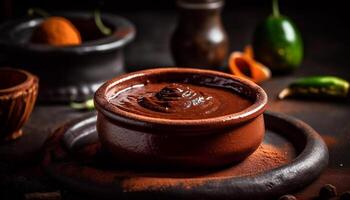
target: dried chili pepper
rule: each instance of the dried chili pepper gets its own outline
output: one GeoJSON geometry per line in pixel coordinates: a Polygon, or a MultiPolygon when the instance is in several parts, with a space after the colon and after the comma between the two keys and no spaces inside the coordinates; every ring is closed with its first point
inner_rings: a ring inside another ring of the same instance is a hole
{"type": "Polygon", "coordinates": [[[333,97],[342,98],[347,97],[349,90],[349,82],[343,79],[333,76],[313,76],[299,79],[292,83],[286,88],[281,91],[278,96],[280,100],[290,96],[314,97],[333,97]]]}
{"type": "Polygon", "coordinates": [[[271,73],[269,69],[260,63],[254,60],[252,48],[248,45],[243,53],[239,52],[232,52],[229,58],[229,68],[232,73],[237,76],[245,78],[253,81],[257,83],[259,83],[269,79],[271,77],[271,73]]]}

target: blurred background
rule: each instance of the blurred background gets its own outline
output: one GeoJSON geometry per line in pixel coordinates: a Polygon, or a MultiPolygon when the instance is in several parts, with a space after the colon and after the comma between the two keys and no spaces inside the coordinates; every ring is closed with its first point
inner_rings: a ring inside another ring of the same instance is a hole
{"type": "MultiPolygon", "coordinates": [[[[174,65],[169,48],[169,40],[176,24],[176,4],[174,0],[150,0],[146,1],[132,0],[123,1],[119,0],[100,1],[94,0],[24,0],[1,0],[1,21],[8,19],[26,16],[28,8],[34,7],[38,7],[48,11],[48,12],[60,10],[92,10],[99,8],[101,11],[123,16],[129,19],[136,26],[137,32],[136,38],[126,49],[126,65],[130,71],[135,68],[157,66],[170,66],[174,65]]],[[[331,74],[337,74],[337,68],[344,68],[350,64],[348,57],[350,51],[349,38],[350,33],[349,28],[349,22],[346,1],[292,0],[280,0],[280,7],[281,13],[288,16],[293,19],[301,31],[305,46],[305,58],[301,68],[319,67],[324,69],[331,74]]],[[[230,41],[230,50],[242,50],[244,46],[251,43],[252,34],[258,22],[262,20],[271,13],[271,0],[227,0],[223,12],[223,22],[228,34],[230,41]]],[[[345,78],[350,78],[350,75],[342,74],[345,78]]]]}

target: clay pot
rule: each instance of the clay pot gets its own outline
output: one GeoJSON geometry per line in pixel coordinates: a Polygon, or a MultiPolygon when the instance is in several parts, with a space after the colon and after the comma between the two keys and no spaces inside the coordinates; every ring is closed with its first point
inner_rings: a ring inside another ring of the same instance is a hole
{"type": "Polygon", "coordinates": [[[179,68],[163,68],[140,71],[115,78],[102,85],[95,94],[95,105],[98,112],[97,129],[101,143],[118,160],[136,164],[141,164],[157,166],[162,165],[181,167],[208,167],[219,166],[240,161],[255,151],[262,141],[265,132],[263,114],[267,101],[267,96],[263,89],[254,83],[225,73],[207,70],[179,68]],[[111,104],[108,99],[116,92],[137,84],[147,83],[145,81],[158,82],[184,82],[211,87],[225,87],[237,92],[242,96],[252,100],[252,105],[240,112],[227,115],[203,119],[178,120],[144,116],[139,114],[124,111],[111,104]]]}
{"type": "Polygon", "coordinates": [[[5,55],[5,62],[12,66],[19,67],[34,73],[40,78],[40,91],[38,99],[44,102],[60,102],[83,101],[92,98],[95,91],[104,81],[112,78],[120,74],[124,73],[124,61],[123,50],[126,45],[133,40],[136,31],[134,25],[128,20],[122,17],[109,14],[102,14],[101,17],[104,23],[112,29],[113,33],[108,36],[103,35],[98,29],[94,20],[92,12],[66,12],[62,13],[53,13],[57,16],[62,16],[70,20],[79,31],[83,41],[82,45],[58,47],[42,44],[36,44],[29,41],[34,30],[43,22],[44,18],[27,18],[20,20],[14,20],[0,24],[0,53],[5,55]]]}
{"type": "Polygon", "coordinates": [[[38,81],[37,77],[25,71],[16,69],[6,68],[0,68],[0,140],[12,140],[18,138],[22,135],[22,127],[28,119],[31,113],[35,103],[37,97],[38,91],[38,81]]]}
{"type": "Polygon", "coordinates": [[[170,45],[173,58],[177,66],[199,67],[201,68],[214,69],[224,64],[229,48],[229,39],[225,29],[222,23],[221,14],[222,7],[224,6],[224,1],[220,0],[177,0],[177,6],[179,9],[179,17],[177,25],[171,38],[170,45]]]}

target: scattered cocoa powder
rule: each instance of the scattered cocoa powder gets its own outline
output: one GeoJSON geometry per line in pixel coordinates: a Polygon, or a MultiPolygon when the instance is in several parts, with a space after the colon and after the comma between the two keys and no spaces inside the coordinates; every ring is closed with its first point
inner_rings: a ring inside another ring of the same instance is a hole
{"type": "Polygon", "coordinates": [[[128,191],[138,191],[146,189],[157,189],[170,186],[179,185],[183,186],[184,188],[189,189],[193,186],[204,184],[208,181],[219,178],[228,177],[236,177],[248,175],[255,175],[261,172],[269,170],[280,166],[292,160],[295,155],[291,148],[287,146],[283,147],[277,147],[272,145],[266,144],[262,144],[254,153],[245,160],[240,163],[224,169],[220,170],[216,170],[213,172],[200,173],[196,172],[197,175],[191,174],[183,175],[185,174],[180,174],[179,178],[174,177],[170,178],[164,177],[160,177],[155,174],[149,176],[137,177],[126,179],[122,182],[124,188],[128,191]],[[190,178],[182,178],[184,177],[192,177],[190,178]]]}
{"type": "Polygon", "coordinates": [[[209,175],[212,176],[218,176],[216,177],[225,176],[237,176],[252,175],[257,174],[264,171],[278,167],[286,163],[291,160],[295,155],[291,147],[288,151],[288,146],[281,147],[277,147],[269,144],[262,144],[255,152],[244,161],[233,166],[225,170],[221,170],[217,172],[209,175]]]}
{"type": "Polygon", "coordinates": [[[52,152],[47,154],[48,156],[44,165],[49,165],[50,170],[57,176],[69,177],[84,182],[96,183],[99,185],[120,185],[126,191],[159,190],[165,188],[175,186],[179,186],[185,189],[190,189],[194,186],[202,185],[209,181],[219,179],[253,175],[276,168],[289,162],[294,158],[296,154],[292,144],[286,143],[282,146],[278,146],[271,144],[263,143],[256,151],[242,162],[218,169],[185,171],[173,169],[171,171],[163,169],[161,170],[141,168],[134,169],[127,167],[121,167],[117,164],[114,168],[107,164],[107,168],[100,166],[111,161],[109,157],[104,161],[98,160],[98,155],[100,151],[97,145],[93,144],[85,146],[78,154],[81,159],[77,159],[77,154],[73,158],[59,159],[49,156],[62,150],[59,148],[52,148],[52,152]],[[91,158],[86,160],[86,155],[91,158]]]}

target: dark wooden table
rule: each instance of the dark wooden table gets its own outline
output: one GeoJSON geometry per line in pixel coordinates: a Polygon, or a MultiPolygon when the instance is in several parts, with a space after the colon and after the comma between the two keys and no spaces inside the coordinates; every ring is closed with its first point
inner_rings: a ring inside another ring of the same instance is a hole
{"type": "MultiPolygon", "coordinates": [[[[293,74],[287,76],[275,77],[261,85],[269,95],[268,110],[285,113],[296,117],[306,122],[321,134],[328,146],[330,154],[329,165],[319,179],[301,191],[296,191],[296,195],[301,199],[310,199],[317,195],[320,187],[324,184],[329,183],[335,185],[340,193],[350,189],[350,99],[340,102],[308,100],[291,100],[277,101],[276,96],[280,90],[297,77],[309,75],[338,75],[350,81],[350,66],[349,57],[350,47],[348,38],[349,32],[342,22],[335,16],[330,16],[314,11],[305,12],[291,11],[287,13],[293,17],[301,29],[305,42],[305,60],[300,69],[293,74]]],[[[136,39],[126,50],[126,60],[129,71],[150,67],[161,66],[173,66],[168,44],[169,37],[175,25],[176,15],[172,12],[148,12],[128,13],[123,14],[135,23],[138,30],[138,35],[136,39]]],[[[24,163],[13,166],[6,162],[0,163],[0,199],[22,199],[25,193],[55,191],[60,190],[64,199],[84,199],[88,198],[69,191],[49,179],[40,169],[40,153],[33,153],[22,158],[29,160],[24,163]]],[[[65,122],[87,113],[73,110],[65,105],[50,105],[38,104],[25,128],[26,134],[32,138],[39,152],[43,139],[49,137],[53,130],[65,122]],[[34,138],[41,138],[40,141],[34,138]]],[[[224,15],[224,23],[231,39],[231,50],[240,50],[249,43],[253,29],[258,20],[262,19],[268,13],[261,11],[246,9],[227,11],[224,15]]]]}

